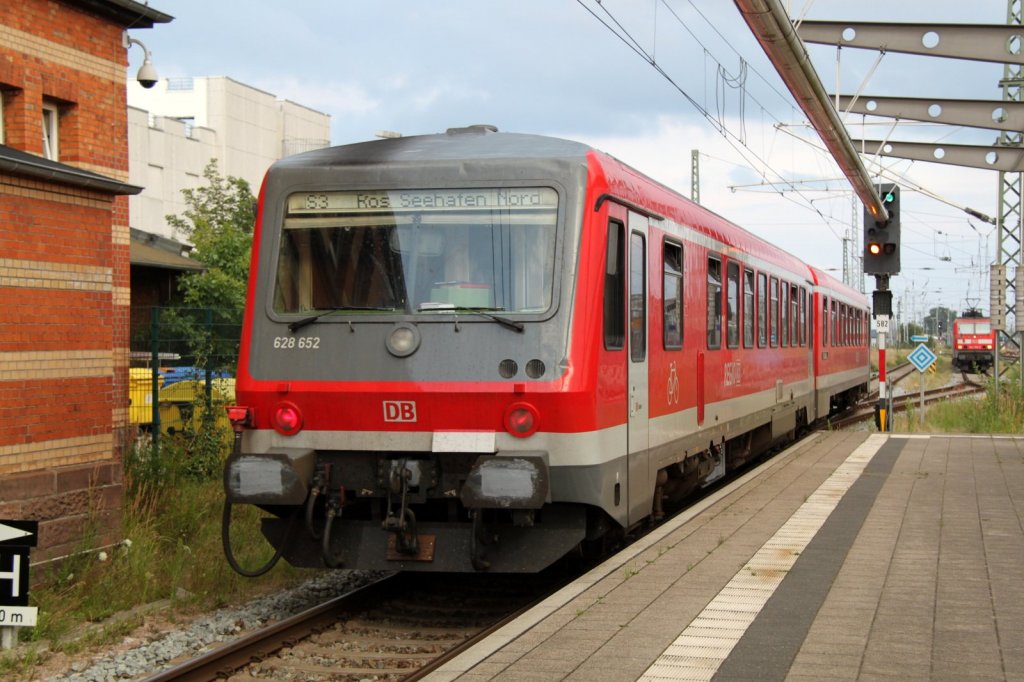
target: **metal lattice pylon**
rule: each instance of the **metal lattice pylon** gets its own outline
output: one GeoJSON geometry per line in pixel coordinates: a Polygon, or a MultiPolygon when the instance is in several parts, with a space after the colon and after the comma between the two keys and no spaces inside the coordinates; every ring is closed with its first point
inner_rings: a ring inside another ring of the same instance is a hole
{"type": "MultiPolygon", "coordinates": [[[[1021,264],[1022,222],[1022,180],[1024,174],[1017,172],[1001,172],[999,178],[998,241],[996,263],[1006,266],[1007,275],[1003,295],[1006,299],[1007,321],[1005,327],[1007,332],[1017,327],[1017,312],[1015,308],[1015,290],[1013,273],[1021,264]],[[1009,323],[1012,315],[1013,324],[1009,323]]],[[[1005,64],[1003,78],[1000,83],[1004,101],[1022,101],[1022,86],[1024,82],[1024,72],[1020,65],[1005,64]]],[[[1007,25],[1022,26],[1022,0],[1007,0],[1007,25]]],[[[1024,132],[1001,132],[999,140],[1000,146],[1020,147],[1024,141],[1024,132]]],[[[1011,50],[1018,51],[1024,47],[1019,36],[1011,50]]]]}

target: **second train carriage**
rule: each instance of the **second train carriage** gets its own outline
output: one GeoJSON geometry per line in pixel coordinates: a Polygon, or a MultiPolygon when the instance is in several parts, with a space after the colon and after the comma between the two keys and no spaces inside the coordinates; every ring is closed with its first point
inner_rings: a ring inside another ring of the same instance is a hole
{"type": "Polygon", "coordinates": [[[268,172],[260,198],[237,384],[238,406],[231,409],[240,444],[225,467],[228,502],[255,504],[275,514],[263,522],[263,534],[293,565],[440,571],[536,572],[578,547],[624,531],[660,514],[663,499],[684,496],[810,423],[867,385],[866,300],[858,293],[602,153],[576,142],[472,127],[441,134],[377,141],[311,152],[277,162],[268,172]]]}

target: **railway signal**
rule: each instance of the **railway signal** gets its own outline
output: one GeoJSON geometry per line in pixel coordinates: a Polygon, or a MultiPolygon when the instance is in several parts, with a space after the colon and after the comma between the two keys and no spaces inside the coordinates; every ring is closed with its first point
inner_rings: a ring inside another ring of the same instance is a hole
{"type": "Polygon", "coordinates": [[[889,183],[875,186],[889,215],[888,220],[877,222],[865,205],[863,221],[864,236],[863,269],[866,274],[881,275],[899,274],[900,268],[900,191],[897,185],[889,183]]]}

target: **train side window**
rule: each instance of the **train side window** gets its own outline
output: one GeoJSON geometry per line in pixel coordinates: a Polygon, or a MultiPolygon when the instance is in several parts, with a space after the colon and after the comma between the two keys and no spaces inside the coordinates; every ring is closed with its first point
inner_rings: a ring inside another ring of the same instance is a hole
{"type": "Polygon", "coordinates": [[[767,325],[768,315],[767,292],[767,275],[763,273],[758,273],[757,278],[757,308],[758,312],[757,317],[758,346],[764,348],[767,342],[767,325]]]}
{"type": "Polygon", "coordinates": [[[709,257],[707,261],[707,345],[709,349],[719,349],[721,345],[722,299],[722,283],[721,260],[716,257],[709,257]]]}
{"type": "Polygon", "coordinates": [[[779,325],[779,280],[773,276],[770,280],[770,299],[769,303],[770,313],[770,322],[769,326],[770,344],[771,347],[778,347],[779,343],[778,327],[779,325]]]}
{"type": "Polygon", "coordinates": [[[788,313],[789,303],[789,285],[784,281],[780,281],[780,294],[781,298],[780,303],[780,347],[787,347],[789,344],[789,330],[788,321],[789,317],[788,313]]]}
{"type": "Polygon", "coordinates": [[[828,345],[829,337],[829,302],[827,297],[822,296],[822,349],[828,345]]]}
{"type": "Polygon", "coordinates": [[[736,262],[730,261],[727,265],[727,348],[737,348],[739,343],[739,266],[736,262]]]}
{"type": "Polygon", "coordinates": [[[795,285],[790,285],[789,304],[790,302],[790,338],[792,347],[798,347],[800,345],[799,334],[800,322],[799,311],[799,304],[798,287],[795,285]]]}
{"type": "Polygon", "coordinates": [[[852,337],[852,310],[848,305],[844,305],[845,327],[845,332],[844,345],[848,346],[851,345],[852,337]]]}
{"type": "Polygon", "coordinates": [[[847,305],[840,303],[839,306],[839,321],[840,325],[839,334],[839,345],[846,346],[848,334],[847,333],[847,305]]]}
{"type": "Polygon", "coordinates": [[[837,328],[834,337],[836,345],[841,346],[845,346],[845,305],[841,303],[837,303],[837,314],[836,318],[837,322],[837,328]]]}
{"type": "Polygon", "coordinates": [[[743,318],[743,344],[745,348],[752,348],[754,344],[754,272],[749,269],[744,269],[743,318]]]}
{"type": "Polygon", "coordinates": [[[647,317],[646,304],[647,300],[646,283],[647,279],[646,270],[646,252],[645,239],[642,234],[634,232],[630,236],[630,292],[629,301],[630,357],[633,362],[642,362],[646,357],[646,321],[647,317]]]}
{"type": "Polygon", "coordinates": [[[837,302],[833,299],[831,303],[832,338],[832,345],[836,346],[840,345],[840,339],[838,333],[839,326],[838,321],[838,314],[837,302]]]}
{"type": "Polygon", "coordinates": [[[625,317],[624,294],[625,287],[624,258],[624,225],[616,221],[610,221],[608,227],[606,265],[604,279],[604,343],[606,350],[620,350],[624,347],[625,327],[625,317]]]}
{"type": "Polygon", "coordinates": [[[683,254],[681,245],[667,241],[664,244],[663,271],[663,341],[665,349],[682,349],[683,337],[683,317],[682,313],[683,303],[682,277],[683,263],[683,254]]]}
{"type": "Polygon", "coordinates": [[[800,346],[807,346],[807,292],[804,287],[800,287],[799,302],[799,318],[800,340],[800,346]]]}

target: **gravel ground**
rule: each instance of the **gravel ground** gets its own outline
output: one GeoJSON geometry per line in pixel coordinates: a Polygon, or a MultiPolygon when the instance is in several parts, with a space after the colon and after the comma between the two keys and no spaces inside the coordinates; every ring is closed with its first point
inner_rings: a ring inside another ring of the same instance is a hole
{"type": "Polygon", "coordinates": [[[171,666],[170,662],[182,657],[197,655],[211,644],[229,641],[241,634],[293,615],[377,579],[381,574],[373,572],[340,570],[309,581],[294,589],[260,598],[242,607],[222,609],[206,616],[199,617],[188,624],[179,624],[139,646],[127,649],[114,647],[112,652],[94,658],[90,661],[73,663],[70,670],[62,674],[46,678],[55,682],[107,682],[129,680],[151,675],[171,666]]]}

